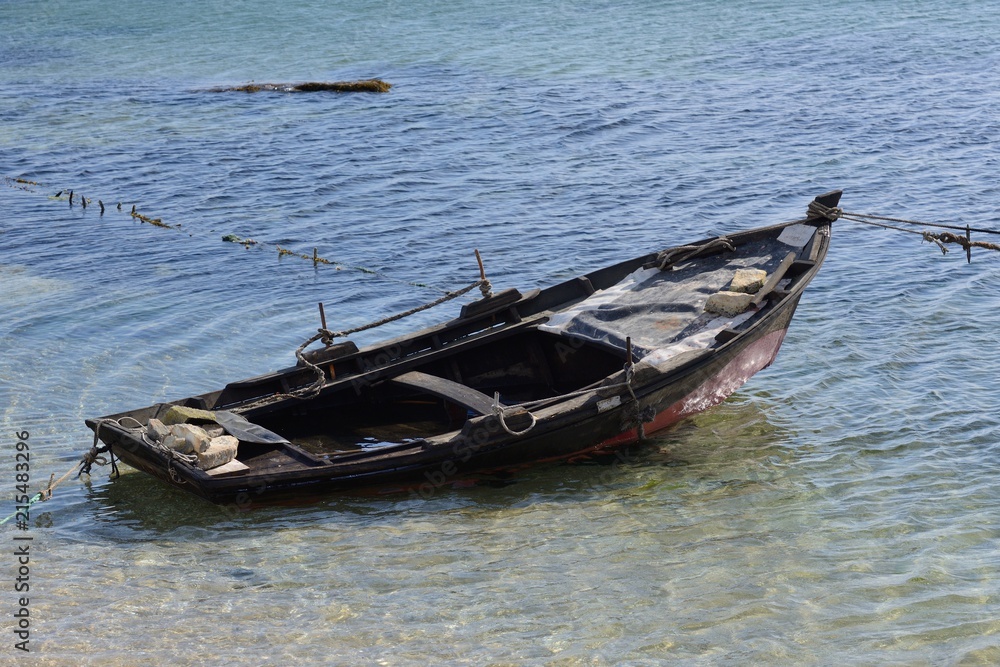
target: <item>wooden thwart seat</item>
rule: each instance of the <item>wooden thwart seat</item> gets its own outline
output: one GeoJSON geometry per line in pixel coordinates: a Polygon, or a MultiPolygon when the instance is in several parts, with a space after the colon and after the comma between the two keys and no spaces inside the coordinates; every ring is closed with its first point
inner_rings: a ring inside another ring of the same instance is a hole
{"type": "Polygon", "coordinates": [[[417,371],[411,371],[393,378],[390,382],[396,385],[415,389],[444,398],[480,415],[492,414],[493,398],[463,384],[444,378],[417,371]]]}

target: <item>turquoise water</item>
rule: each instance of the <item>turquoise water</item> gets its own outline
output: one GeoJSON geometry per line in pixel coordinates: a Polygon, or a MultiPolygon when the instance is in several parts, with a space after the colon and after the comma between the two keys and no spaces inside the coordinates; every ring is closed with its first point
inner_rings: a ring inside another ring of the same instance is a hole
{"type": "MultiPolygon", "coordinates": [[[[317,327],[316,302],[323,301],[333,328],[347,328],[426,301],[477,278],[476,247],[496,287],[545,285],[648,250],[800,215],[814,194],[842,187],[846,209],[996,228],[1000,8],[971,2],[867,3],[842,0],[813,9],[792,2],[338,3],[117,3],[95,2],[0,2],[0,177],[0,350],[0,492],[6,517],[15,498],[15,432],[29,430],[33,485],[66,471],[91,443],[83,419],[196,393],[291,363],[293,349],[317,327]],[[215,85],[381,77],[395,86],[385,95],[208,93],[215,85]],[[277,246],[337,262],[321,266],[276,252],[277,246]],[[178,229],[142,224],[127,214],[131,206],[178,229]],[[220,240],[230,233],[262,242],[250,250],[220,240]],[[53,196],[69,189],[92,200],[87,208],[53,196]]],[[[128,472],[112,483],[101,468],[88,485],[71,479],[32,512],[31,655],[14,650],[15,562],[9,556],[0,570],[0,656],[42,665],[228,664],[746,665],[967,665],[1000,663],[998,336],[1000,255],[977,250],[972,264],[911,237],[838,222],[827,263],[807,292],[776,362],[724,404],[667,432],[649,446],[600,464],[552,466],[529,471],[503,487],[448,490],[431,498],[334,496],[314,504],[233,514],[128,472]]],[[[455,316],[456,306],[444,306],[358,339],[361,344],[455,316]]],[[[4,553],[22,532],[6,525],[4,553]]]]}

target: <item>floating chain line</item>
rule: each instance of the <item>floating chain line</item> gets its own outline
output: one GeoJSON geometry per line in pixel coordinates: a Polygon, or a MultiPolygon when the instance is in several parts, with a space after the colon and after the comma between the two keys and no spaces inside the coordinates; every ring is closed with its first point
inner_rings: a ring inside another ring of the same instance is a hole
{"type": "MultiPolygon", "coordinates": [[[[278,251],[278,257],[291,256],[313,262],[314,267],[323,264],[333,266],[336,270],[349,269],[376,276],[394,282],[447,294],[447,290],[420,282],[401,280],[371,268],[351,265],[319,256],[315,247],[312,254],[295,252],[276,244],[271,244],[250,239],[241,239],[232,233],[221,237],[224,242],[240,245],[247,249],[252,247],[273,248],[278,251]]],[[[133,203],[131,211],[123,211],[120,201],[115,208],[135,219],[152,226],[179,231],[188,231],[179,223],[171,224],[139,212],[133,203]]],[[[7,176],[0,176],[4,183],[9,187],[33,193],[37,192],[36,188],[46,187],[44,184],[21,178],[14,178],[7,176]]],[[[71,207],[78,200],[84,209],[94,203],[93,199],[87,198],[71,190],[61,190],[50,198],[58,200],[68,199],[71,207]]],[[[96,202],[100,210],[99,215],[103,216],[106,210],[105,204],[100,199],[96,202]]],[[[189,231],[188,236],[194,236],[189,231]]]]}

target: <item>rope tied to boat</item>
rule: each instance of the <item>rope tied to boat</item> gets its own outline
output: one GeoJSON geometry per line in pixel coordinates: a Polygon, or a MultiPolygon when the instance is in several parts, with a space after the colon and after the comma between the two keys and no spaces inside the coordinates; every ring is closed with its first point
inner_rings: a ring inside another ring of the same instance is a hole
{"type": "Polygon", "coordinates": [[[492,296],[492,285],[487,278],[483,277],[463,288],[449,292],[435,300],[396,314],[390,315],[364,325],[344,330],[334,331],[321,326],[315,334],[300,345],[294,353],[300,363],[313,371],[316,377],[310,385],[292,391],[282,396],[306,399],[314,398],[322,389],[326,382],[326,375],[324,370],[304,357],[305,350],[316,341],[322,341],[324,345],[329,346],[333,344],[334,339],[346,337],[353,334],[382,326],[402,319],[460,297],[478,287],[485,298],[492,296]]]}
{"type": "MultiPolygon", "coordinates": [[[[305,357],[305,350],[316,341],[321,341],[327,348],[333,344],[334,339],[346,337],[353,334],[382,326],[402,319],[460,297],[478,287],[484,298],[492,297],[492,284],[486,277],[480,260],[480,279],[460,289],[448,292],[440,298],[405,311],[388,316],[361,326],[339,331],[334,331],[322,326],[318,328],[317,333],[302,343],[295,351],[295,356],[299,363],[313,372],[315,378],[309,385],[285,392],[275,394],[239,407],[238,412],[243,412],[287,398],[306,400],[316,397],[326,384],[326,373],[322,368],[305,357]]],[[[479,255],[476,250],[477,260],[479,255]]]]}
{"type": "Polygon", "coordinates": [[[818,217],[827,219],[832,222],[842,217],[844,213],[840,207],[829,207],[813,199],[809,204],[807,208],[807,214],[813,217],[818,217]]]}
{"type": "Polygon", "coordinates": [[[1000,244],[971,240],[971,232],[1000,235],[1000,230],[994,229],[926,222],[902,218],[844,211],[841,207],[829,207],[813,200],[808,207],[808,214],[813,217],[823,218],[833,221],[841,219],[895,231],[920,235],[926,241],[936,244],[944,255],[949,252],[945,244],[953,244],[960,245],[966,253],[967,260],[971,262],[971,249],[975,247],[1000,252],[1000,244]],[[964,236],[946,231],[937,233],[925,230],[908,229],[897,225],[904,224],[965,232],[964,236]]]}
{"type": "Polygon", "coordinates": [[[500,393],[495,391],[492,410],[504,431],[515,437],[527,434],[537,424],[537,419],[530,409],[602,391],[617,389],[625,389],[631,398],[632,414],[623,417],[626,427],[635,426],[639,440],[647,439],[643,424],[654,419],[655,413],[651,406],[641,410],[638,398],[633,387],[635,375],[635,365],[630,337],[626,337],[626,362],[623,368],[625,381],[588,387],[551,397],[518,403],[500,404],[500,393]],[[505,421],[506,410],[515,407],[520,408],[526,411],[531,421],[529,426],[521,431],[515,431],[508,427],[505,421]]]}
{"type": "Polygon", "coordinates": [[[660,271],[665,271],[671,268],[676,264],[693,258],[712,250],[731,251],[736,250],[733,244],[726,236],[721,236],[700,245],[686,245],[666,249],[658,253],[655,261],[660,271]]]}
{"type": "Polygon", "coordinates": [[[508,406],[503,406],[500,402],[500,393],[495,391],[492,407],[492,413],[497,418],[502,429],[511,436],[518,437],[525,435],[533,429],[537,422],[536,417],[529,410],[524,410],[530,419],[529,425],[522,430],[518,431],[512,429],[506,424],[505,417],[505,412],[508,406]]]}
{"type": "Polygon", "coordinates": [[[353,334],[382,326],[434,307],[459,297],[478,287],[485,298],[492,296],[492,287],[488,279],[483,278],[467,286],[447,293],[443,296],[435,300],[399,313],[385,317],[361,326],[339,331],[334,331],[324,328],[320,328],[317,334],[304,344],[303,348],[320,339],[327,345],[332,344],[333,338],[346,337],[353,334]]]}
{"type": "Polygon", "coordinates": [[[125,427],[119,423],[121,427],[134,432],[138,431],[141,439],[144,443],[157,450],[167,456],[167,462],[166,469],[172,481],[180,485],[188,482],[177,472],[176,463],[180,462],[190,466],[197,467],[198,458],[196,454],[185,454],[165,446],[162,442],[150,438],[146,426],[133,419],[139,425],[133,428],[125,427]]]}
{"type": "Polygon", "coordinates": [[[120,475],[112,445],[108,444],[101,444],[100,439],[101,428],[107,424],[114,424],[123,429],[134,432],[145,428],[143,424],[131,417],[123,417],[119,419],[104,418],[97,421],[94,431],[94,437],[92,446],[88,452],[84,454],[80,462],[80,469],[77,475],[77,479],[85,474],[90,476],[93,465],[104,466],[111,464],[112,468],[110,479],[117,479],[120,475]],[[130,419],[136,423],[136,427],[126,427],[121,422],[125,419],[130,419]],[[108,453],[108,459],[101,455],[108,453]]]}
{"type": "MultiPolygon", "coordinates": [[[[83,456],[80,463],[80,468],[77,474],[78,478],[84,475],[90,475],[93,464],[101,466],[108,466],[109,460],[100,454],[110,453],[113,458],[113,450],[107,445],[100,446],[95,445],[86,453],[83,456]]],[[[117,466],[113,472],[117,473],[117,466]]]]}
{"type": "MultiPolygon", "coordinates": [[[[82,474],[90,474],[91,468],[95,463],[100,466],[111,464],[113,471],[110,479],[117,479],[120,475],[111,445],[99,446],[99,435],[101,427],[106,423],[118,423],[120,422],[109,418],[98,420],[95,430],[94,443],[90,450],[65,473],[56,480],[55,473],[52,473],[45,488],[38,492],[24,504],[24,508],[29,508],[36,503],[51,499],[56,488],[76,472],[76,478],[80,478],[82,474]],[[110,459],[100,455],[108,452],[110,459]]],[[[23,511],[19,509],[19,511],[1,520],[0,525],[5,524],[23,511]]]]}
{"type": "Polygon", "coordinates": [[[626,361],[623,369],[625,374],[625,379],[624,384],[632,400],[630,405],[632,406],[632,419],[634,420],[637,436],[639,440],[645,440],[646,438],[644,427],[645,416],[639,406],[639,401],[634,389],[633,384],[635,376],[635,367],[631,337],[626,337],[626,361]]]}

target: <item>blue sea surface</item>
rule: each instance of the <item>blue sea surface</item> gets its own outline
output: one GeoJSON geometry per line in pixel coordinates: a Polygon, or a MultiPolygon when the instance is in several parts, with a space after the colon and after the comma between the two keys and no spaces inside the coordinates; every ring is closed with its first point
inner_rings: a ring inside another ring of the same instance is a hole
{"type": "MultiPolygon", "coordinates": [[[[31,492],[69,469],[93,443],[84,419],[195,394],[292,364],[294,348],[316,331],[321,301],[332,329],[346,329],[434,299],[477,278],[476,248],[496,288],[545,286],[632,256],[713,235],[801,217],[814,195],[841,188],[845,210],[996,229],[1000,155],[1000,5],[964,1],[795,3],[787,1],[359,2],[31,2],[4,0],[0,13],[0,514],[13,513],[17,496],[16,433],[29,432],[31,492]],[[211,92],[213,88],[255,83],[352,80],[375,77],[393,84],[388,94],[211,92]],[[221,240],[229,233],[260,242],[248,248],[221,240]]],[[[89,481],[66,480],[51,499],[33,506],[29,526],[3,525],[4,553],[17,536],[31,536],[30,649],[37,665],[227,664],[712,665],[964,665],[1000,663],[1000,253],[975,249],[971,265],[958,247],[946,255],[920,237],[837,221],[828,259],[803,298],[777,361],[725,402],[608,463],[536,467],[499,488],[444,489],[430,498],[332,496],[307,505],[233,513],[126,469],[114,482],[98,467],[89,481]]],[[[15,657],[15,562],[10,556],[0,574],[0,655],[15,657]]],[[[355,337],[362,345],[455,317],[454,302],[355,337]]]]}

